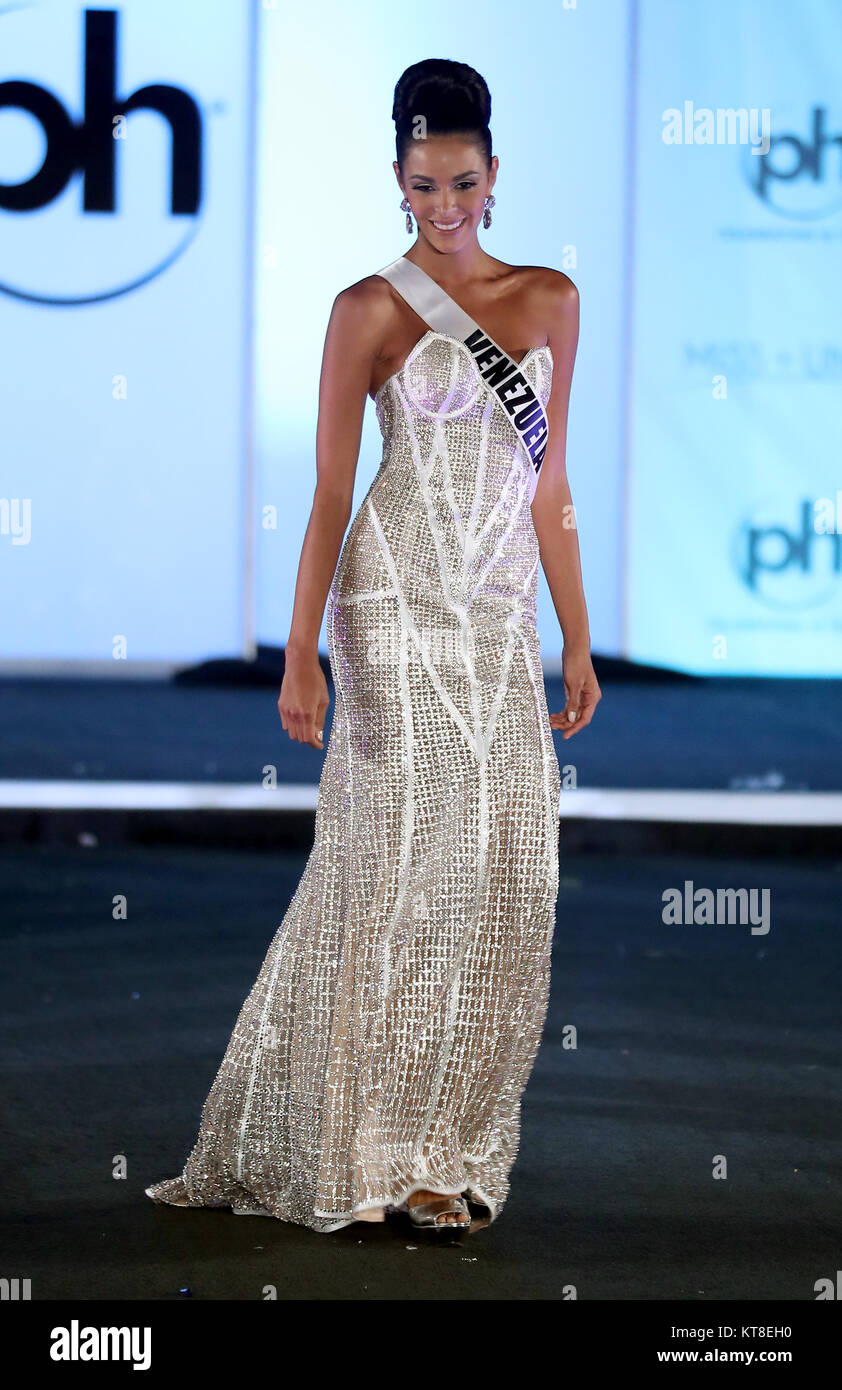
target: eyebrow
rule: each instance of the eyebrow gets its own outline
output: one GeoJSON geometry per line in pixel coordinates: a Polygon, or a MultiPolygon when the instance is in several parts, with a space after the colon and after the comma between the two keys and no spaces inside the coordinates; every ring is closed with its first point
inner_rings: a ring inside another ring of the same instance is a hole
{"type": "MultiPolygon", "coordinates": [[[[478,176],[478,171],[474,170],[470,170],[462,173],[462,174],[456,176],[450,181],[457,181],[463,179],[469,175],[478,176]]],[[[413,178],[422,178],[429,182],[436,182],[433,178],[422,173],[417,172],[409,176],[413,178]]]]}

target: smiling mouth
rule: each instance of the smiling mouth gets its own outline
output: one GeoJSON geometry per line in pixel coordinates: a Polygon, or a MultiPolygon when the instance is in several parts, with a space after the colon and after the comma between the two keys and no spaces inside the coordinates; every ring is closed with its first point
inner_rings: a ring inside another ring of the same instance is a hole
{"type": "Polygon", "coordinates": [[[431,219],[433,225],[438,231],[451,232],[457,230],[464,222],[467,218],[463,216],[457,220],[449,223],[439,222],[431,219]]]}

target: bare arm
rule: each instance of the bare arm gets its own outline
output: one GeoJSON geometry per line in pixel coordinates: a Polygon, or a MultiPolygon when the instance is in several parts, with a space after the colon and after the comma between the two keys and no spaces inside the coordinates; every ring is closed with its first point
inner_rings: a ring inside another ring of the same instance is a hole
{"type": "Polygon", "coordinates": [[[382,336],[386,300],[382,292],[363,281],[340,293],[334,301],[326,335],[320,380],[316,451],[316,487],[298,568],[290,632],[285,651],[285,673],[278,704],[283,727],[293,738],[321,749],[324,716],[329,704],[326,682],[318,660],[318,638],[327,598],[351,512],[366,398],[382,336]]]}
{"type": "Polygon", "coordinates": [[[571,279],[557,272],[549,272],[550,280],[544,291],[551,306],[548,339],[553,357],[553,382],[547,409],[549,439],[532,505],[532,516],[539,545],[541,560],[563,635],[563,669],[567,701],[564,712],[551,715],[551,726],[565,730],[565,740],[589,723],[601,695],[592,666],[588,617],[583,589],[576,519],[567,475],[566,460],[568,412],[579,325],[579,294],[571,279]]]}

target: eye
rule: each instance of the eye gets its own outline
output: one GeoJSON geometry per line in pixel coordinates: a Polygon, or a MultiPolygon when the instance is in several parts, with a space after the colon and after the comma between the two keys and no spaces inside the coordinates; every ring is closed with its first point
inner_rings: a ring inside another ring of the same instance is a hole
{"type": "MultiPolygon", "coordinates": [[[[476,181],[466,180],[456,185],[457,189],[462,190],[468,190],[476,187],[476,181]]],[[[412,191],[420,193],[432,192],[432,185],[425,184],[423,185],[413,185],[412,191]]]]}

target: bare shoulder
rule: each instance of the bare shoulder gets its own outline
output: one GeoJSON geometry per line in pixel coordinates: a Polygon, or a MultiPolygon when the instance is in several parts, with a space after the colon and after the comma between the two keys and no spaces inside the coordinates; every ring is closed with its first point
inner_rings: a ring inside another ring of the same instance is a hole
{"type": "Polygon", "coordinates": [[[527,294],[536,301],[541,301],[550,318],[557,322],[559,317],[567,315],[577,307],[579,297],[577,287],[571,278],[564,272],[546,266],[521,267],[525,274],[524,282],[527,294]]]}
{"type": "Polygon", "coordinates": [[[388,281],[376,274],[371,274],[343,289],[335,296],[332,319],[355,333],[358,343],[378,344],[389,328],[395,312],[394,293],[388,281]]]}
{"type": "Polygon", "coordinates": [[[579,330],[579,292],[573,280],[564,272],[543,266],[523,267],[527,273],[524,281],[526,296],[534,323],[540,325],[557,360],[572,358],[577,349],[579,330]]]}
{"type": "Polygon", "coordinates": [[[518,300],[530,341],[536,341],[539,333],[545,333],[548,343],[556,349],[560,342],[576,341],[578,334],[578,311],[579,299],[577,287],[566,273],[546,266],[534,265],[506,266],[513,296],[518,300]]]}

